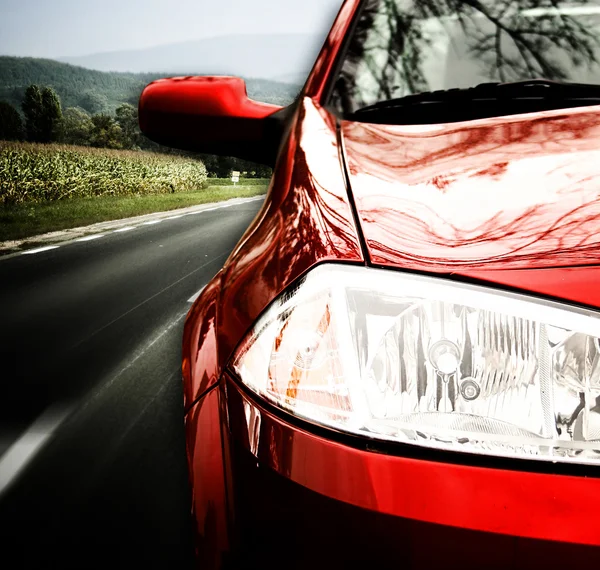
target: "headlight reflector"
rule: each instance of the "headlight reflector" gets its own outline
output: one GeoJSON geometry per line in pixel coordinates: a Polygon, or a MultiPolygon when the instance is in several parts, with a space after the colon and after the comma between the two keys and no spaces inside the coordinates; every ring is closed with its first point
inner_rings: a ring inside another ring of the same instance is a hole
{"type": "Polygon", "coordinates": [[[231,365],[241,380],[254,392],[298,417],[341,431],[368,437],[456,451],[568,462],[600,463],[600,317],[596,312],[523,295],[441,279],[370,268],[324,264],[310,271],[295,288],[274,301],[236,352],[231,365]]]}

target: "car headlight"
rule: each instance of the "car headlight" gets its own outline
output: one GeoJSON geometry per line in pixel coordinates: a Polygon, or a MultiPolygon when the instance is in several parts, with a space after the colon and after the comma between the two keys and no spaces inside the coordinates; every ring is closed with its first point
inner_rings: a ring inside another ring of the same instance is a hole
{"type": "Polygon", "coordinates": [[[600,463],[600,316],[596,312],[533,297],[436,278],[370,268],[324,264],[310,271],[293,290],[287,291],[272,303],[234,354],[232,366],[241,381],[255,393],[292,414],[333,429],[362,436],[454,451],[568,462],[600,463]]]}

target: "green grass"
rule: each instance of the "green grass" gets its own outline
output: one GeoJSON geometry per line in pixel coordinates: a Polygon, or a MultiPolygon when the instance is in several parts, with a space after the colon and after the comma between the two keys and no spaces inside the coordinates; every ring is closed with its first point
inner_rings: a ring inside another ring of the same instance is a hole
{"type": "Polygon", "coordinates": [[[0,140],[0,242],[18,240],[49,232],[156,212],[165,211],[238,197],[249,197],[265,193],[270,180],[244,179],[236,186],[228,179],[208,179],[205,165],[196,158],[137,151],[122,151],[53,144],[14,143],[0,140]]]}
{"type": "Polygon", "coordinates": [[[221,179],[208,179],[208,183],[218,180],[219,185],[211,185],[206,189],[195,192],[185,192],[170,194],[156,194],[136,196],[99,196],[91,198],[76,198],[51,202],[27,203],[0,207],[0,241],[19,240],[44,233],[145,214],[182,208],[205,203],[216,202],[238,197],[250,197],[266,193],[268,181],[259,184],[245,185],[241,183],[234,187],[230,181],[228,186],[221,179]]]}

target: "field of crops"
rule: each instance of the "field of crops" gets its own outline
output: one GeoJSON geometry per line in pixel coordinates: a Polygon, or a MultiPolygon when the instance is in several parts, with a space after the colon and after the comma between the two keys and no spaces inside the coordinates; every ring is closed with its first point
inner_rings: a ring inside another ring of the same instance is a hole
{"type": "Polygon", "coordinates": [[[197,191],[206,186],[207,174],[204,164],[195,159],[137,151],[122,151],[60,145],[49,145],[0,141],[0,204],[5,206],[99,196],[136,196],[197,191]]]}

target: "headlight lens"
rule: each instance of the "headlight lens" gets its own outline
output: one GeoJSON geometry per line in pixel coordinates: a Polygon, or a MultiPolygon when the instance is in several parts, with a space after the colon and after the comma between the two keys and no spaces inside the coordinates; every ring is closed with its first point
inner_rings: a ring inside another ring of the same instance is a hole
{"type": "Polygon", "coordinates": [[[568,462],[600,463],[600,316],[595,312],[526,296],[436,278],[361,267],[322,265],[313,270],[293,289],[274,301],[233,356],[232,366],[241,380],[257,394],[297,416],[338,430],[368,437],[456,451],[568,462]]]}

